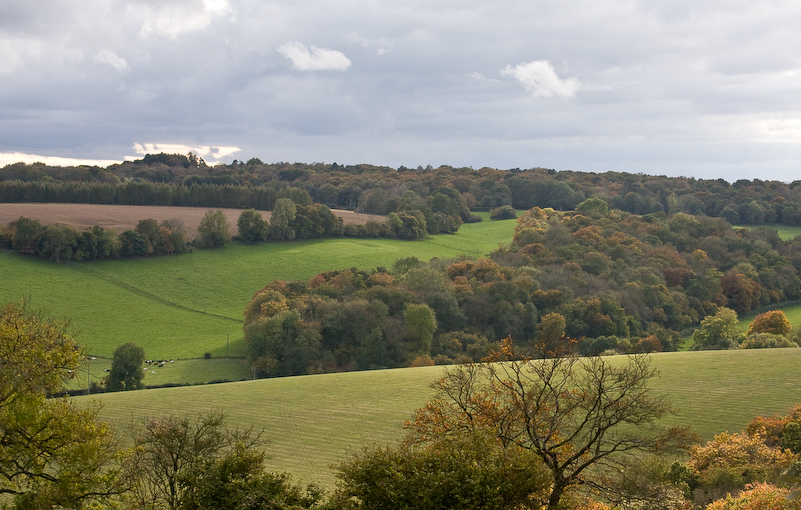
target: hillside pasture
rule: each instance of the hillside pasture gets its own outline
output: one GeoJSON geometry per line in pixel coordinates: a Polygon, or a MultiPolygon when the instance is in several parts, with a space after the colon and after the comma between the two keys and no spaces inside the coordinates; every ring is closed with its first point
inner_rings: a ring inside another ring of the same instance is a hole
{"type": "Polygon", "coordinates": [[[350,267],[373,268],[380,266],[390,267],[397,258],[415,256],[425,261],[434,257],[455,258],[462,254],[481,256],[511,241],[515,220],[464,224],[457,234],[434,236],[416,241],[381,239],[323,239],[247,246],[233,242],[217,250],[199,250],[179,255],[148,258],[58,264],[15,253],[0,252],[0,299],[7,301],[26,297],[34,309],[41,309],[55,318],[68,318],[76,329],[79,343],[86,345],[92,355],[110,357],[117,345],[132,341],[145,348],[147,357],[163,359],[199,358],[209,351],[215,359],[226,355],[226,345],[230,356],[243,356],[246,351],[241,329],[243,311],[253,294],[275,279],[308,279],[320,272],[350,267]]]}
{"type": "MultiPolygon", "coordinates": [[[[176,218],[182,221],[187,229],[189,240],[197,236],[197,228],[209,208],[195,207],[144,206],[122,205],[78,204],[26,203],[0,203],[0,225],[9,223],[22,216],[40,221],[44,225],[63,224],[83,230],[92,226],[98,226],[113,229],[118,233],[134,229],[140,220],[152,218],[161,221],[176,218]]],[[[385,221],[385,216],[361,214],[345,210],[331,210],[335,214],[343,219],[344,223],[364,224],[368,221],[385,221]]],[[[222,209],[226,216],[231,234],[237,235],[237,222],[242,209],[222,209]]],[[[260,211],[264,220],[270,220],[271,211],[260,211]]]]}
{"type": "MultiPolygon", "coordinates": [[[[443,366],[318,375],[177,388],[166,388],[101,395],[102,417],[122,430],[134,420],[168,414],[195,414],[222,409],[233,426],[263,428],[268,441],[269,469],[289,472],[304,481],[314,481],[331,489],[335,480],[330,466],[343,458],[345,452],[357,450],[366,445],[391,443],[403,436],[403,423],[434,394],[429,385],[442,374],[443,366]]],[[[801,387],[797,380],[797,368],[801,362],[801,348],[758,350],[710,351],[653,354],[650,358],[662,374],[650,384],[654,394],[665,395],[678,411],[667,424],[689,426],[704,441],[723,431],[739,431],[756,415],[784,414],[789,406],[801,402],[801,387]]],[[[77,403],[86,404],[91,400],[76,396],[77,403]]],[[[608,358],[614,362],[623,362],[624,356],[608,358]]]]}

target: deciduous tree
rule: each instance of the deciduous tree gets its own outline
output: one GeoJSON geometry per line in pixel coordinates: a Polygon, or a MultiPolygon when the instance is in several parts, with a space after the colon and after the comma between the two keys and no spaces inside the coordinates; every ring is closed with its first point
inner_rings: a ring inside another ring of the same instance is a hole
{"type": "Polygon", "coordinates": [[[737,346],[737,341],[742,335],[737,317],[737,313],[732,309],[721,307],[714,315],[708,316],[701,321],[701,326],[693,334],[693,349],[729,349],[737,346]]]}
{"type": "Polygon", "coordinates": [[[215,210],[210,210],[204,215],[198,227],[198,231],[203,247],[214,248],[221,247],[231,240],[227,219],[224,212],[220,209],[215,210]]]}
{"type": "Polygon", "coordinates": [[[196,472],[187,473],[178,482],[186,486],[186,494],[180,505],[180,510],[246,510],[250,509],[293,510],[316,508],[323,498],[322,492],[314,485],[303,487],[293,484],[289,474],[266,472],[263,464],[265,456],[264,452],[238,444],[220,457],[207,459],[196,472]]]}
{"type": "Polygon", "coordinates": [[[134,483],[133,491],[128,497],[131,508],[154,510],[161,509],[177,510],[186,504],[188,508],[193,508],[189,504],[196,489],[200,490],[203,485],[201,478],[207,467],[224,458],[236,448],[247,449],[254,446],[260,440],[260,434],[255,434],[252,429],[226,429],[224,415],[218,411],[195,418],[172,416],[147,419],[134,433],[135,448],[126,466],[128,476],[134,483]]]}
{"type": "Polygon", "coordinates": [[[519,449],[505,449],[497,444],[498,439],[490,434],[480,432],[438,437],[424,444],[403,443],[394,447],[380,447],[366,448],[338,465],[339,488],[332,498],[332,507],[344,509],[425,510],[472,509],[476,510],[539,509],[541,500],[547,495],[549,481],[547,470],[539,458],[519,449]]]}
{"type": "Polygon", "coordinates": [[[106,424],[98,421],[98,407],[79,408],[67,399],[47,397],[62,391],[64,381],[79,368],[84,353],[76,344],[66,324],[44,318],[28,309],[25,303],[0,304],[0,494],[15,495],[19,506],[29,508],[79,507],[90,500],[103,500],[125,489],[119,476],[118,451],[112,432],[106,424]]]}
{"type": "Polygon", "coordinates": [[[111,391],[133,390],[143,388],[143,367],[145,359],[145,352],[143,348],[134,344],[129,342],[121,345],[116,348],[113,354],[112,367],[106,379],[107,388],[111,391]]]}
{"type": "Polygon", "coordinates": [[[297,210],[294,202],[287,198],[279,198],[276,202],[271,214],[270,225],[276,237],[281,241],[294,238],[294,230],[290,227],[295,218],[297,210]]]}
{"type": "Polygon", "coordinates": [[[549,491],[539,502],[544,509],[557,510],[563,496],[572,488],[583,486],[603,491],[609,488],[600,475],[602,468],[619,466],[622,459],[649,453],[661,453],[684,447],[688,441],[684,429],[664,429],[658,425],[659,420],[672,411],[664,399],[651,394],[647,383],[657,374],[646,355],[631,356],[622,364],[614,364],[601,357],[582,358],[564,357],[542,360],[518,359],[507,340],[497,363],[464,364],[449,370],[435,385],[439,397],[416,412],[415,420],[407,425],[412,430],[412,440],[424,442],[468,431],[481,431],[495,435],[503,448],[519,448],[540,458],[549,472],[549,491]]]}
{"type": "Polygon", "coordinates": [[[266,240],[267,230],[267,223],[259,212],[254,209],[249,209],[242,212],[238,218],[237,223],[239,237],[245,244],[252,244],[266,240]]]}
{"type": "Polygon", "coordinates": [[[750,325],[746,334],[750,335],[753,333],[768,333],[776,335],[788,335],[791,331],[791,325],[785,313],[781,310],[772,310],[756,316],[750,325]]]}

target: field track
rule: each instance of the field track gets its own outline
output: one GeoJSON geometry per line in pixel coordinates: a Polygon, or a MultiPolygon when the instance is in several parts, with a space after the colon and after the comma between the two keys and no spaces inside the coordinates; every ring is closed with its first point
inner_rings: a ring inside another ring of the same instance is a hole
{"type": "MultiPolygon", "coordinates": [[[[176,218],[181,220],[187,228],[189,239],[195,237],[199,223],[210,208],[198,207],[180,207],[84,204],[2,203],[0,207],[0,225],[7,224],[22,216],[40,221],[43,225],[64,224],[83,230],[94,225],[115,229],[118,233],[135,228],[140,220],[152,218],[160,221],[176,218]]],[[[383,221],[384,216],[361,214],[343,210],[331,210],[346,223],[363,224],[370,220],[383,221]]],[[[237,209],[223,209],[228,221],[231,234],[237,233],[236,221],[243,210],[237,209]]],[[[261,211],[263,218],[269,221],[271,213],[267,211],[261,211]]]]}

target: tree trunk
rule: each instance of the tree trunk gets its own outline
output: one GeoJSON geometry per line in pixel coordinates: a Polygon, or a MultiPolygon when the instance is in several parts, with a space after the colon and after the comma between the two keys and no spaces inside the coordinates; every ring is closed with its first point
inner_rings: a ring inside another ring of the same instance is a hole
{"type": "Polygon", "coordinates": [[[548,501],[547,510],[557,510],[559,505],[560,500],[566,488],[566,487],[563,483],[555,483],[548,501]]]}

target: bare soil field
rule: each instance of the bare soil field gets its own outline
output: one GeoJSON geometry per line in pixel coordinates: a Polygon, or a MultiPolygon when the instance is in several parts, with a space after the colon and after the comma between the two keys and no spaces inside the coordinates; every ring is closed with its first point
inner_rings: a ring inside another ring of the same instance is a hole
{"type": "MultiPolygon", "coordinates": [[[[2,203],[0,207],[0,225],[7,224],[22,216],[40,221],[43,225],[62,224],[69,225],[81,230],[97,225],[106,228],[114,228],[118,233],[135,228],[140,220],[152,218],[160,221],[176,218],[182,221],[186,227],[191,240],[197,233],[197,227],[209,208],[191,207],[147,206],[80,204],[2,203]]],[[[361,214],[345,210],[331,210],[346,223],[363,224],[371,220],[380,222],[386,220],[384,216],[361,214]]],[[[222,209],[228,220],[231,233],[235,234],[237,230],[236,223],[242,210],[238,209],[222,209]]],[[[260,211],[265,220],[269,220],[271,213],[267,211],[260,211]]]]}

